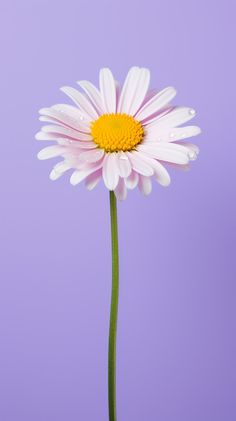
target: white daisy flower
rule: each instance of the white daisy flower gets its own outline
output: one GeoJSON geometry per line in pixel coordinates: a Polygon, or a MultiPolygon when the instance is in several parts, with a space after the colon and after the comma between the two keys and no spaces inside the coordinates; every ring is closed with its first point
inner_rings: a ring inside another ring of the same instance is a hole
{"type": "Polygon", "coordinates": [[[99,80],[99,91],[90,81],[83,81],[77,82],[84,92],[68,87],[60,88],[64,93],[68,95],[75,105],[59,104],[39,110],[40,120],[47,123],[36,136],[37,140],[52,141],[56,143],[41,150],[37,157],[42,160],[61,156],[63,160],[56,164],[50,174],[51,180],[56,180],[69,170],[73,170],[70,180],[71,184],[76,185],[84,180],[87,188],[91,191],[102,178],[105,186],[116,195],[117,199],[122,200],[126,199],[127,189],[134,189],[137,185],[143,194],[148,195],[152,190],[151,178],[153,177],[163,186],[169,185],[170,177],[163,164],[168,163],[175,167],[186,168],[190,160],[195,160],[199,151],[198,147],[184,140],[200,133],[200,128],[196,126],[178,127],[191,120],[195,115],[195,111],[191,108],[170,106],[170,101],[176,96],[176,90],[172,87],[168,87],[158,92],[149,89],[150,73],[147,68],[132,67],[129,71],[122,88],[116,81],[108,68],[101,69],[99,80]]]}

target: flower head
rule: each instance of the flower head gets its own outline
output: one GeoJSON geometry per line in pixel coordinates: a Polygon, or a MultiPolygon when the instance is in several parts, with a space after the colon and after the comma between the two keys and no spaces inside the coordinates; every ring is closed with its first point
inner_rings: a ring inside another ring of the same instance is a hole
{"type": "Polygon", "coordinates": [[[126,198],[127,190],[137,187],[146,195],[150,193],[152,188],[151,179],[152,175],[163,186],[169,185],[170,181],[169,174],[163,164],[171,164],[177,167],[186,168],[190,160],[196,159],[198,152],[198,147],[184,140],[200,133],[200,128],[196,126],[179,127],[194,117],[195,113],[193,109],[185,107],[176,107],[169,104],[176,94],[174,87],[168,87],[159,92],[149,89],[150,73],[147,68],[132,67],[129,71],[122,87],[115,80],[109,68],[100,69],[100,90],[88,81],[77,82],[84,92],[68,87],[60,88],[64,93],[68,95],[75,105],[59,104],[39,110],[40,120],[51,124],[43,126],[40,132],[36,134],[36,140],[52,141],[56,143],[41,150],[38,155],[38,159],[47,159],[61,156],[63,160],[56,164],[50,174],[51,180],[56,180],[68,170],[73,170],[70,180],[71,184],[76,185],[85,180],[86,187],[90,190],[94,188],[102,178],[108,190],[114,190],[117,198],[121,200],[126,198]]]}

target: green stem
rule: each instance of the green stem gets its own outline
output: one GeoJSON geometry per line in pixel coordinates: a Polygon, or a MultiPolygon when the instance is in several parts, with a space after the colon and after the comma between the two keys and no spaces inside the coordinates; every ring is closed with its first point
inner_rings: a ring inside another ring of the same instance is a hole
{"type": "Polygon", "coordinates": [[[112,257],[112,286],[111,299],[110,316],[109,339],[108,366],[108,389],[109,411],[109,421],[117,421],[116,410],[116,345],[117,327],[118,305],[119,281],[119,267],[118,244],[117,212],[116,198],[114,192],[110,190],[110,209],[111,231],[112,257]]]}

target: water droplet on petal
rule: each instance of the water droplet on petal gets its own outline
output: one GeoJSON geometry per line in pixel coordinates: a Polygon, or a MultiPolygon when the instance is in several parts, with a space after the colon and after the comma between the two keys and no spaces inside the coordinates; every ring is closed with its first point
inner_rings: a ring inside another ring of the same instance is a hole
{"type": "Polygon", "coordinates": [[[197,112],[193,109],[190,109],[189,112],[190,115],[195,115],[196,113],[197,112]]]}
{"type": "Polygon", "coordinates": [[[188,155],[189,155],[190,160],[196,160],[197,155],[196,154],[194,151],[190,151],[188,155]]]}

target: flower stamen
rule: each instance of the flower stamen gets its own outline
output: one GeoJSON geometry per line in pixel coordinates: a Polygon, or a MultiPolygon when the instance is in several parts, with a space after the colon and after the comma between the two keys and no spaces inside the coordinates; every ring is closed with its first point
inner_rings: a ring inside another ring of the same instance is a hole
{"type": "Polygon", "coordinates": [[[131,116],[124,113],[113,113],[109,114],[103,114],[96,120],[91,123],[91,134],[95,143],[101,148],[108,152],[129,151],[135,148],[135,146],[142,142],[144,134],[144,130],[140,122],[136,120],[131,116]]]}

